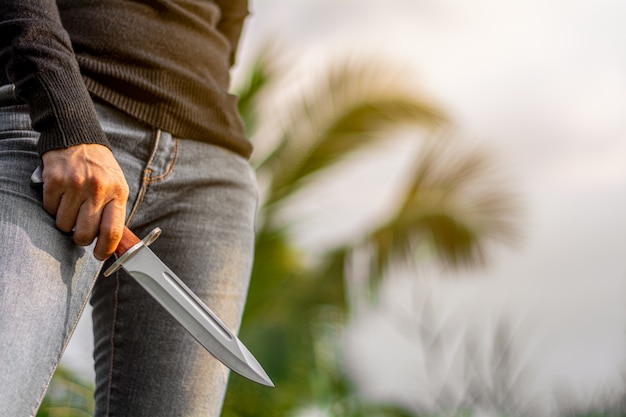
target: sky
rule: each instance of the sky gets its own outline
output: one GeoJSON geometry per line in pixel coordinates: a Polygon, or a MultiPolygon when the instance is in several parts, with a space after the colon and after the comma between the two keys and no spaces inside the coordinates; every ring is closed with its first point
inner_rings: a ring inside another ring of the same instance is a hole
{"type": "MultiPolygon", "coordinates": [[[[438,282],[438,272],[427,272],[432,278],[428,291],[460,321],[478,309],[507,310],[527,326],[523,343],[541,340],[533,358],[540,387],[570,386],[571,392],[586,393],[619,379],[618,371],[624,364],[626,249],[626,47],[626,2],[617,0],[251,0],[251,16],[244,33],[233,78],[236,84],[257,50],[268,39],[278,40],[295,71],[303,77],[330,62],[349,54],[411,66],[414,77],[405,81],[423,89],[453,119],[460,140],[487,147],[498,159],[505,175],[524,201],[523,236],[517,247],[500,251],[489,270],[466,274],[458,283],[438,282]]],[[[374,155],[345,175],[345,181],[325,190],[326,200],[315,194],[318,209],[301,212],[301,246],[317,249],[350,235],[381,208],[371,203],[358,215],[348,208],[354,199],[369,198],[356,179],[367,180],[368,187],[384,196],[386,182],[395,175],[408,145],[401,143],[384,155],[374,155]],[[335,227],[320,228],[332,211],[342,219],[335,227]]],[[[83,370],[90,366],[88,325],[82,324],[64,360],[83,370]]],[[[402,361],[412,352],[390,342],[370,352],[357,352],[362,361],[373,363],[382,350],[402,361]]],[[[385,389],[367,383],[368,377],[396,368],[403,362],[356,372],[364,390],[385,397],[385,389]]],[[[354,325],[353,340],[368,336],[363,323],[374,323],[390,311],[380,305],[354,325]]],[[[400,288],[412,287],[411,277],[401,277],[385,292],[393,300],[400,288]]],[[[535,406],[550,409],[549,400],[543,398],[535,406]]],[[[418,384],[408,376],[404,388],[418,384]]],[[[398,392],[398,396],[411,397],[411,392],[398,392]]]]}

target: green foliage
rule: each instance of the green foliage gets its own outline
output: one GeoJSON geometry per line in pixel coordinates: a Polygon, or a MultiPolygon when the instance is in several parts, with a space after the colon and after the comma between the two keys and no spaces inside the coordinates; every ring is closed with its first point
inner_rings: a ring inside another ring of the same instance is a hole
{"type": "MultiPolygon", "coordinates": [[[[433,128],[446,122],[442,113],[427,101],[410,92],[405,83],[389,81],[397,74],[384,67],[359,63],[346,63],[331,67],[316,84],[285,105],[288,109],[283,117],[282,127],[274,152],[257,167],[258,171],[272,178],[265,204],[271,205],[293,194],[305,179],[318,172],[329,168],[339,163],[349,155],[376,142],[392,140],[394,135],[389,132],[409,125],[415,128],[433,128]]],[[[244,114],[246,121],[259,119],[253,114],[244,114]]]]}
{"type": "Polygon", "coordinates": [[[434,256],[444,263],[453,266],[480,266],[486,262],[489,241],[513,242],[517,235],[515,218],[520,209],[513,193],[489,181],[492,167],[486,154],[475,149],[463,153],[455,152],[450,141],[428,143],[416,157],[410,182],[396,211],[385,224],[373,229],[369,237],[378,250],[377,269],[379,273],[395,257],[412,257],[420,245],[430,245],[434,256]]]}
{"type": "Polygon", "coordinates": [[[49,388],[36,417],[87,417],[92,415],[93,407],[93,387],[89,384],[79,379],[71,372],[62,368],[58,368],[54,375],[49,388]]]}

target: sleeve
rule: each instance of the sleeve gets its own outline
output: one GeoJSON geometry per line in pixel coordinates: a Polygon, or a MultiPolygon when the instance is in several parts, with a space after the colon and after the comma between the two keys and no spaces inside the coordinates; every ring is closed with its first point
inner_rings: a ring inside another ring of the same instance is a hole
{"type": "Polygon", "coordinates": [[[15,85],[18,97],[28,104],[33,126],[40,134],[38,149],[40,155],[50,150],[69,147],[77,144],[94,143],[110,146],[100,126],[94,106],[83,80],[67,33],[62,26],[55,0],[1,0],[0,5],[0,67],[5,70],[4,78],[15,85]]]}
{"type": "Polygon", "coordinates": [[[244,22],[249,13],[247,0],[219,0],[215,2],[219,5],[221,12],[221,17],[218,23],[217,28],[228,40],[231,47],[230,65],[234,64],[238,46],[244,22]]]}

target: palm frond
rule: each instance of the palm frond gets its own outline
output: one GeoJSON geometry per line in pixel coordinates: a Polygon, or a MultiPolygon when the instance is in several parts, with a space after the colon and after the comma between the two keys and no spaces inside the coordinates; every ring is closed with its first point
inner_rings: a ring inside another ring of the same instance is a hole
{"type": "Polygon", "coordinates": [[[518,220],[521,204],[505,184],[495,181],[493,161],[481,150],[460,151],[452,148],[453,143],[446,141],[430,142],[417,156],[411,181],[403,200],[394,215],[383,225],[372,232],[370,238],[377,248],[379,270],[394,257],[412,257],[420,245],[428,245],[435,256],[445,263],[454,266],[479,266],[485,263],[490,243],[497,242],[513,243],[518,236],[518,220]]]}
{"type": "Polygon", "coordinates": [[[359,65],[349,62],[334,67],[310,88],[301,92],[295,104],[287,106],[289,110],[284,118],[280,145],[258,170],[271,170],[272,184],[267,203],[273,203],[290,194],[302,180],[317,172],[330,167],[352,153],[376,141],[388,140],[394,136],[391,131],[403,128],[433,129],[446,121],[441,112],[422,95],[409,91],[403,77],[388,68],[371,65],[359,65]]]}
{"type": "Polygon", "coordinates": [[[280,78],[279,72],[279,66],[277,63],[277,51],[275,43],[268,43],[260,51],[248,71],[249,74],[244,85],[240,86],[236,89],[236,94],[238,98],[238,110],[243,119],[248,137],[253,137],[253,133],[258,129],[259,117],[258,106],[264,92],[271,88],[271,84],[280,78]]]}

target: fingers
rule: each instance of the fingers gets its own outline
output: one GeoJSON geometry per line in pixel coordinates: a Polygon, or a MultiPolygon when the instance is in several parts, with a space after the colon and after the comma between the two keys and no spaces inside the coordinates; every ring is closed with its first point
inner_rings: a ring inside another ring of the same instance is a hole
{"type": "Polygon", "coordinates": [[[68,233],[73,230],[80,208],[82,201],[74,197],[69,193],[56,197],[54,203],[48,202],[45,192],[46,187],[44,187],[44,206],[48,212],[56,218],[56,225],[58,229],[66,233],[68,233]]]}
{"type": "MultiPolygon", "coordinates": [[[[87,201],[81,205],[76,217],[72,236],[75,243],[81,246],[88,246],[98,237],[100,229],[101,213],[98,206],[94,206],[92,202],[87,201]]],[[[57,217],[57,227],[59,227],[59,221],[57,217]]]]}
{"type": "Polygon", "coordinates": [[[93,255],[100,260],[108,258],[114,251],[120,241],[124,225],[128,187],[122,172],[110,151],[101,145],[79,145],[74,147],[46,152],[43,156],[43,200],[45,210],[56,218],[56,226],[63,232],[73,231],[73,239],[77,245],[86,246],[98,238],[93,255]]]}
{"type": "Polygon", "coordinates": [[[94,256],[100,260],[104,260],[111,256],[116,249],[123,235],[125,215],[125,207],[115,207],[115,203],[110,203],[104,208],[100,222],[99,235],[94,251],[94,256]]]}

